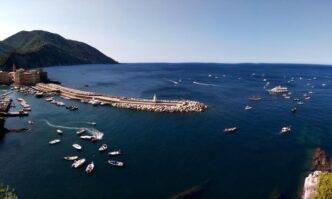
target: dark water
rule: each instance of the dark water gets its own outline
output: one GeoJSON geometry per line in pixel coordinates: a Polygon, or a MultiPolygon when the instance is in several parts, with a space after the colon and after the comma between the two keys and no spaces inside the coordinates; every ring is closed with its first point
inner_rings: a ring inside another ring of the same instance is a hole
{"type": "Polygon", "coordinates": [[[332,94],[332,68],[323,66],[299,65],[256,65],[252,64],[232,65],[210,64],[125,64],[121,65],[95,65],[48,68],[49,76],[54,80],[59,80],[65,85],[85,90],[89,90],[117,95],[151,98],[155,92],[159,98],[193,99],[206,103],[209,107],[206,112],[186,114],[169,114],[138,112],[107,107],[95,107],[77,102],[64,101],[68,104],[79,104],[79,112],[70,112],[63,108],[56,107],[45,101],[29,95],[13,93],[12,96],[25,98],[31,105],[33,110],[28,118],[11,118],[6,120],[5,126],[10,128],[27,126],[27,120],[35,121],[31,133],[23,134],[16,133],[7,134],[0,142],[0,180],[14,188],[21,199],[53,198],[167,198],[210,179],[211,182],[201,194],[201,198],[266,198],[280,194],[287,198],[297,198],[301,190],[302,182],[309,170],[311,151],[319,146],[332,155],[331,98],[332,94]],[[100,144],[94,144],[78,139],[74,130],[65,129],[59,145],[49,146],[47,141],[59,137],[55,132],[56,128],[49,127],[44,119],[53,124],[72,127],[91,127],[86,122],[93,121],[97,123],[96,129],[104,132],[104,142],[112,148],[121,148],[125,154],[117,159],[126,162],[126,168],[122,169],[112,167],[107,164],[107,154],[100,154],[97,150],[100,144]],[[272,87],[281,84],[288,87],[295,97],[302,97],[304,92],[313,91],[311,99],[298,107],[298,114],[292,115],[289,110],[297,104],[293,100],[280,97],[269,96],[263,88],[265,77],[272,87]],[[71,163],[61,160],[63,156],[75,154],[95,162],[96,170],[92,176],[87,176],[84,171],[70,168],[71,163]],[[284,136],[279,134],[281,127],[289,124],[293,125],[292,134],[284,136]],[[224,127],[238,126],[240,131],[231,135],[222,132],[224,127]],[[259,102],[249,102],[247,98],[252,95],[260,95],[264,99],[259,102]],[[75,141],[83,146],[83,152],[75,152],[71,146],[75,141]],[[243,111],[246,105],[254,106],[251,111],[243,111]],[[296,79],[292,82],[288,82],[292,77],[296,79]],[[327,83],[324,88],[321,83],[327,83]],[[176,84],[171,81],[180,82],[176,84]]]}

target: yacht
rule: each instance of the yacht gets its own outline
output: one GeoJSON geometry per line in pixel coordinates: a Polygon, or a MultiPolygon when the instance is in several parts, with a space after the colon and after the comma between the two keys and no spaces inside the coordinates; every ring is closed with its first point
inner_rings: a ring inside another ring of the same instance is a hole
{"type": "Polygon", "coordinates": [[[106,144],[102,144],[99,148],[98,150],[101,152],[106,151],[108,147],[107,146],[106,144]]]}
{"type": "Polygon", "coordinates": [[[58,129],[55,131],[59,134],[63,134],[63,131],[59,129],[58,129]]]}
{"type": "Polygon", "coordinates": [[[60,139],[56,139],[48,142],[50,143],[48,144],[52,145],[56,144],[60,142],[60,139]]]}
{"type": "Polygon", "coordinates": [[[124,165],[124,163],[119,161],[112,160],[108,160],[108,163],[111,165],[119,167],[123,167],[124,165]]]}
{"type": "Polygon", "coordinates": [[[267,91],[271,94],[278,94],[287,93],[288,91],[287,87],[283,87],[279,85],[280,86],[277,86],[267,91]]]}
{"type": "Polygon", "coordinates": [[[72,161],[77,159],[79,157],[77,156],[68,156],[64,157],[65,160],[69,160],[72,161]]]}
{"type": "Polygon", "coordinates": [[[75,162],[71,165],[73,166],[71,167],[78,168],[84,164],[85,163],[85,159],[81,159],[74,161],[75,162]]]}
{"type": "Polygon", "coordinates": [[[88,167],[87,165],[85,172],[86,171],[87,174],[89,174],[93,171],[94,167],[94,163],[92,161],[89,165],[88,163],[88,167]]]}
{"type": "Polygon", "coordinates": [[[79,144],[75,144],[71,145],[76,149],[79,150],[83,149],[82,148],[79,144]]]}

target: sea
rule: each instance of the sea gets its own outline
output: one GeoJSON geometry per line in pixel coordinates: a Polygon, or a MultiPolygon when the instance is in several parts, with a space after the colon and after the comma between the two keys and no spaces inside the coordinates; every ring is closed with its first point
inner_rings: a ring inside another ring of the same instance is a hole
{"type": "MultiPolygon", "coordinates": [[[[323,65],[279,64],[237,64],[183,63],[179,64],[163,63],[132,64],[63,66],[44,68],[51,80],[60,81],[64,86],[111,95],[152,99],[155,93],[158,99],[187,99],[201,102],[209,106],[206,111],[198,113],[164,113],[142,112],[105,106],[97,106],[55,97],[68,105],[78,105],[79,111],[70,111],[63,107],[59,107],[35,96],[14,91],[9,94],[14,100],[13,110],[18,109],[16,98],[24,98],[31,106],[32,110],[28,117],[7,118],[4,124],[5,128],[30,128],[27,132],[5,134],[0,141],[0,181],[14,189],[20,199],[89,199],[93,198],[160,199],[183,197],[209,199],[222,198],[243,199],[288,198],[298,198],[301,194],[304,180],[311,170],[311,158],[314,150],[319,147],[332,156],[332,67],[323,65]],[[72,162],[64,160],[63,156],[76,155],[87,160],[84,166],[93,161],[96,169],[90,176],[85,173],[85,167],[78,169],[71,168],[72,162]],[[104,133],[103,141],[95,143],[80,139],[76,134],[77,128],[87,128],[92,132],[99,131],[104,133]],[[291,93],[291,98],[287,99],[280,95],[270,95],[266,90],[279,85],[287,87],[291,93]],[[105,153],[99,153],[98,148],[105,143],[112,150],[121,149],[123,154],[117,157],[110,157],[105,153]],[[106,163],[111,159],[125,162],[125,168],[117,168],[106,163]],[[291,132],[287,134],[280,134],[281,127],[291,125],[291,132]],[[82,151],[75,151],[71,144],[78,143],[83,147],[82,151]],[[235,133],[226,133],[222,130],[232,127],[238,127],[235,133]],[[49,140],[62,139],[58,145],[48,145],[49,140]],[[263,98],[259,101],[250,101],[248,97],[256,95],[263,98]],[[247,105],[253,107],[250,111],[243,110],[247,105]],[[298,98],[305,103],[299,104],[293,98],[298,98]],[[290,113],[293,107],[297,107],[297,113],[290,113]],[[56,134],[57,129],[63,130],[63,135],[56,134]],[[304,99],[305,94],[309,95],[310,99],[304,99]],[[33,125],[28,124],[29,120],[34,121],[33,125]]],[[[1,92],[5,93],[11,88],[1,85],[1,92]]]]}

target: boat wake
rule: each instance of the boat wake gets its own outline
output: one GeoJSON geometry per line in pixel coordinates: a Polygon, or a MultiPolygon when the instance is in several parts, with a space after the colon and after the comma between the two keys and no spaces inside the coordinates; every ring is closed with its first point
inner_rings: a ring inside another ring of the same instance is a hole
{"type": "Polygon", "coordinates": [[[54,128],[63,129],[76,130],[83,129],[87,132],[93,135],[102,134],[100,131],[94,128],[78,127],[72,127],[66,126],[56,125],[49,122],[49,121],[45,119],[42,121],[46,121],[44,122],[49,126],[54,128]]]}
{"type": "Polygon", "coordinates": [[[204,83],[193,81],[193,85],[194,84],[205,86],[214,86],[219,87],[219,85],[214,84],[204,83]]]}
{"type": "Polygon", "coordinates": [[[170,79],[166,79],[166,78],[164,79],[170,82],[171,82],[176,85],[180,83],[178,82],[170,79]]]}

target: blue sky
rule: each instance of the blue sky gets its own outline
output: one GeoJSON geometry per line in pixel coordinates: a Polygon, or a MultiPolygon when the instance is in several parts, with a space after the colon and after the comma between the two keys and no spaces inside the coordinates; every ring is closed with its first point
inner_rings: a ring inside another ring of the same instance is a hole
{"type": "Polygon", "coordinates": [[[21,30],[30,30],[39,29],[46,30],[60,34],[64,37],[85,42],[97,48],[107,55],[121,62],[283,62],[332,64],[332,0],[326,0],[36,0],[32,1],[20,0],[1,0],[0,7],[0,40],[5,38],[21,30]]]}

